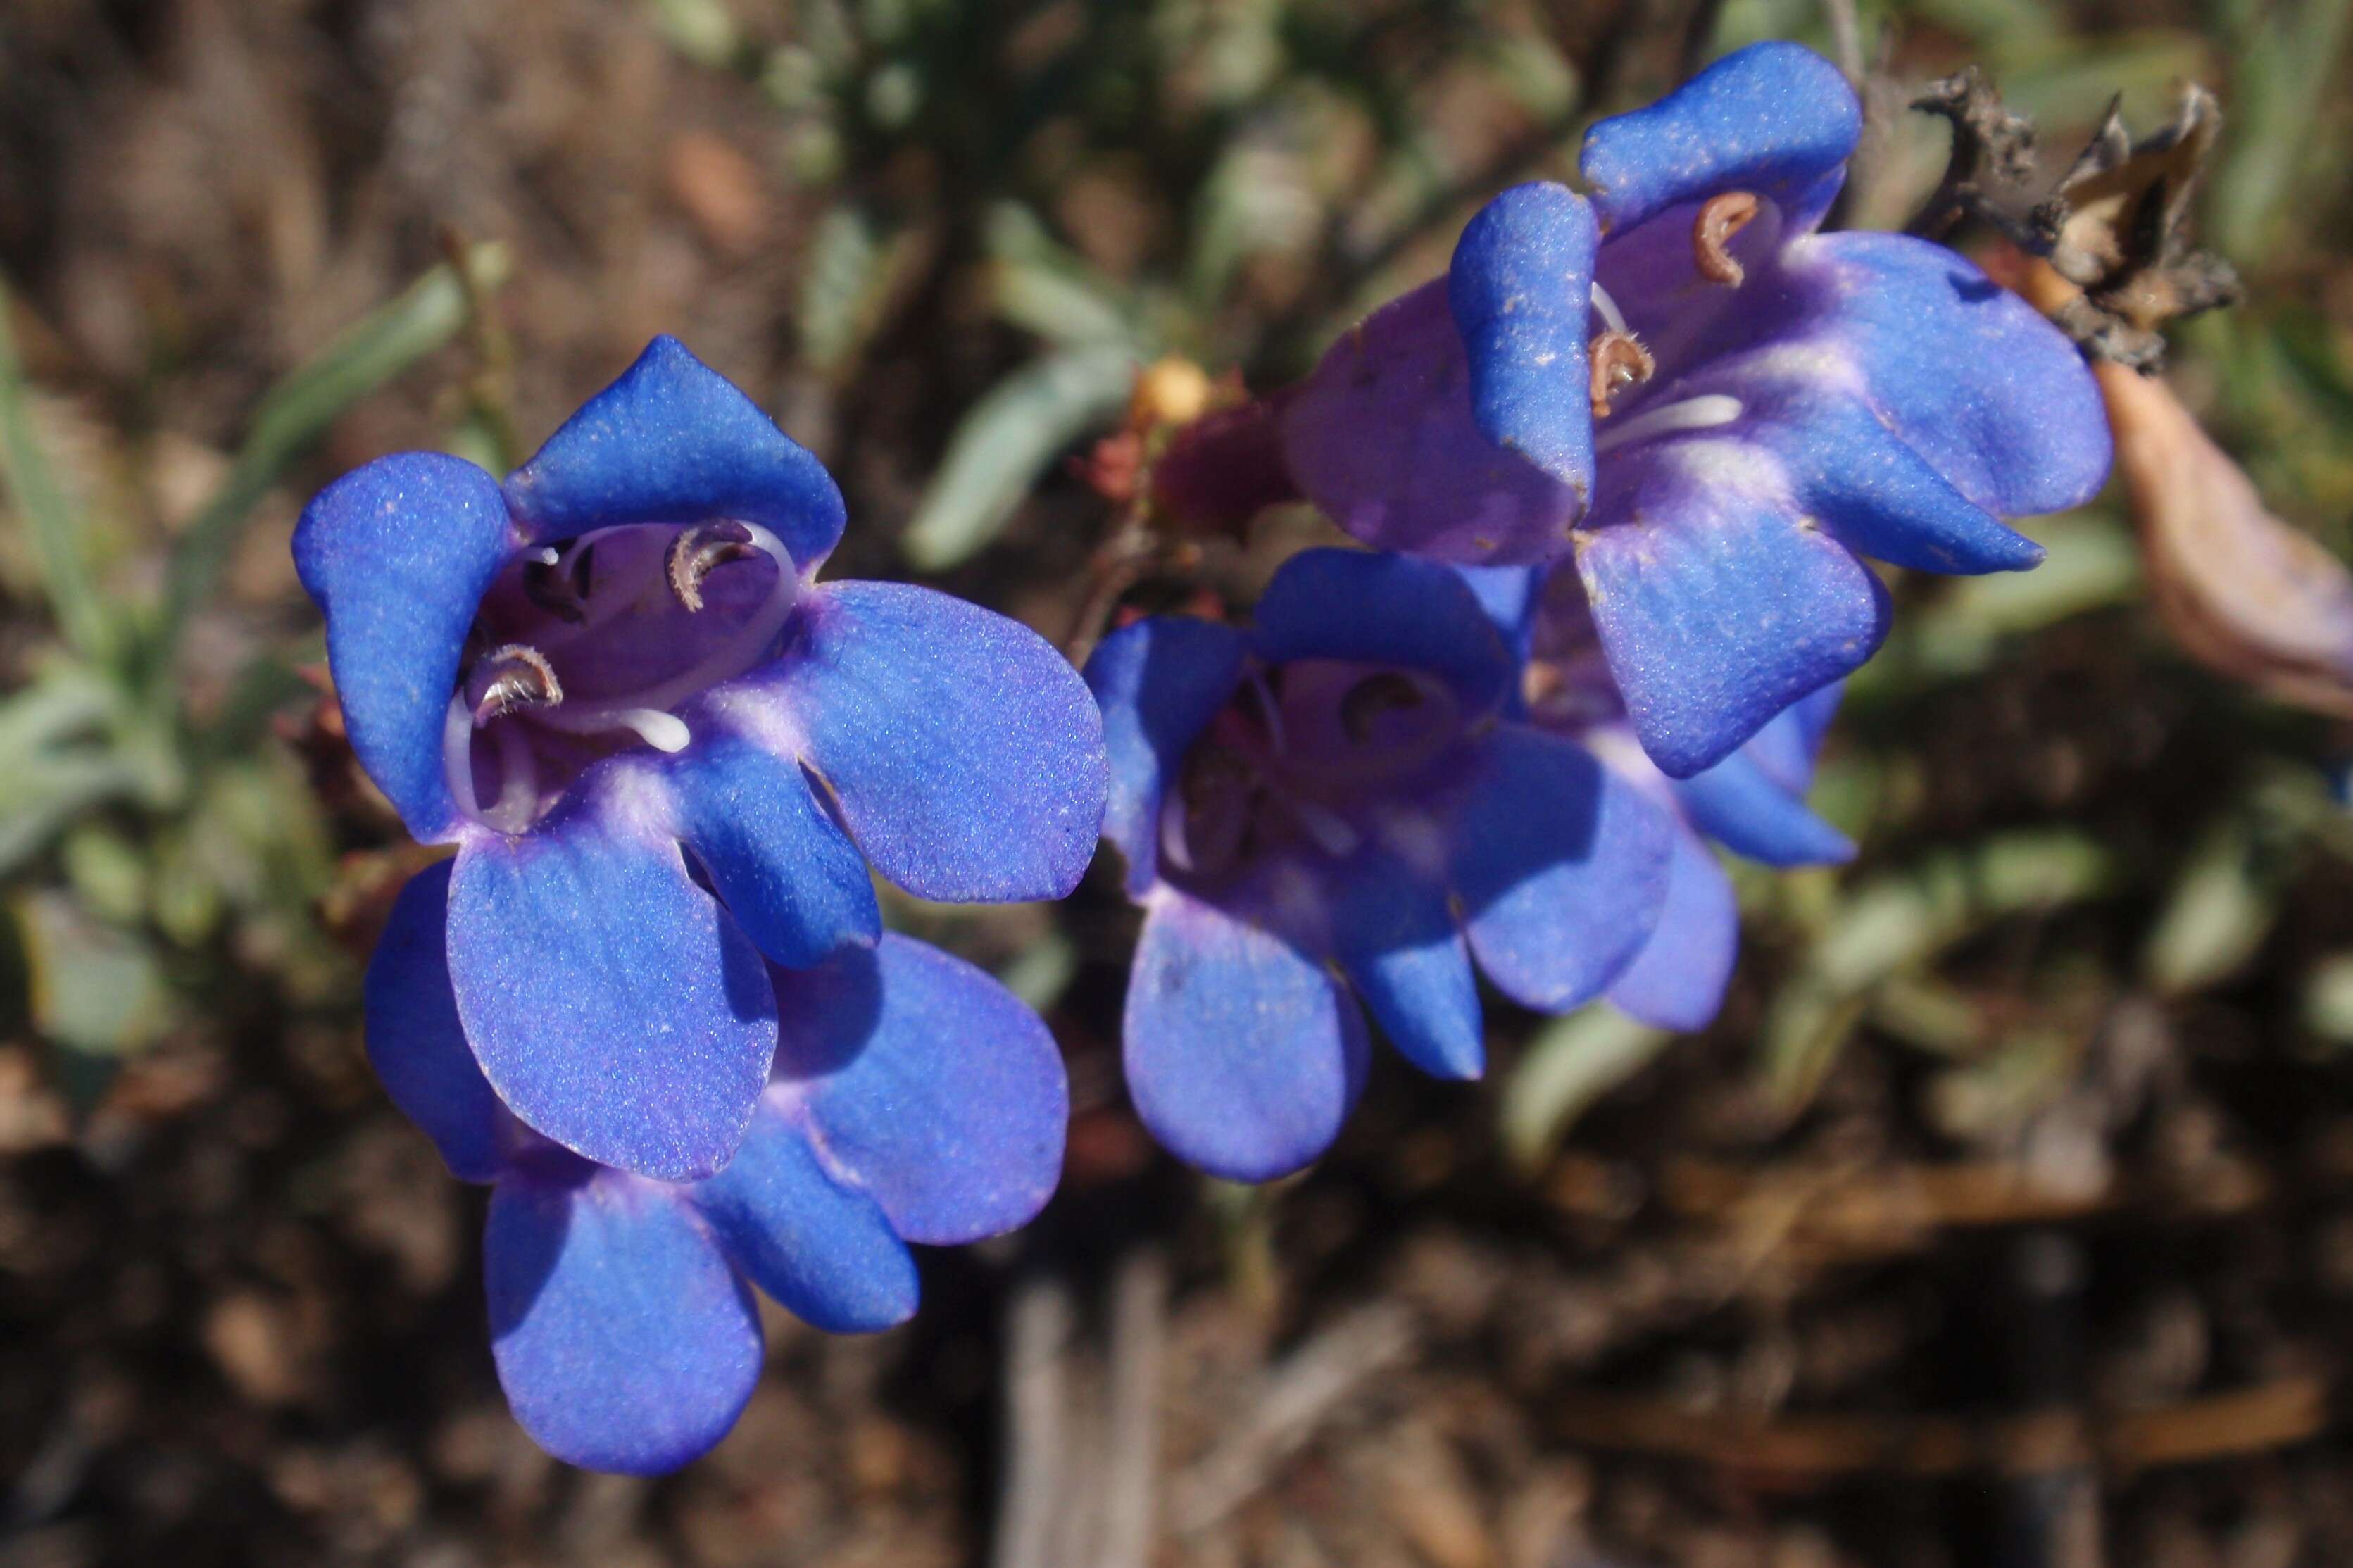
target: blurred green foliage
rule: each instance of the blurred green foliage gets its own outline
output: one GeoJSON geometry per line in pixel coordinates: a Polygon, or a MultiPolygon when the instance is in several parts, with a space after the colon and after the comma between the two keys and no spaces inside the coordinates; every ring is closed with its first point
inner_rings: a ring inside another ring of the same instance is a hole
{"type": "Polygon", "coordinates": [[[213,1000],[195,956],[226,941],[244,961],[274,969],[297,991],[316,990],[334,970],[317,931],[315,909],[332,873],[327,831],[301,767],[270,736],[271,720],[305,692],[286,647],[261,649],[201,710],[190,701],[185,656],[191,623],[211,595],[257,507],[290,462],[343,411],[449,341],[468,321],[470,301],[504,275],[503,253],[484,246],[467,258],[470,279],[447,264],[359,321],[274,386],[253,412],[247,438],[212,494],[168,545],[157,592],[136,599],[102,592],[88,544],[99,532],[45,446],[0,293],[0,484],[32,542],[58,640],[28,658],[29,677],[0,704],[0,876],[9,886],[31,1020],[44,1036],[81,1062],[69,1076],[84,1092],[102,1085],[105,1062],[157,1038],[183,1011],[213,1000]]]}

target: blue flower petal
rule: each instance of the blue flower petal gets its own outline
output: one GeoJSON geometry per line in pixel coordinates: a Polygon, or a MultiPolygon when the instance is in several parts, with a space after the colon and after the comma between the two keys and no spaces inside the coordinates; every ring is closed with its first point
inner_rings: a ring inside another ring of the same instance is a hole
{"type": "Polygon", "coordinates": [[[1778,867],[1842,863],[1853,858],[1853,843],[1807,808],[1801,793],[1793,792],[1744,750],[1674,785],[1682,808],[1700,830],[1743,857],[1778,867]]]}
{"type": "Polygon", "coordinates": [[[1272,577],[1253,613],[1252,644],[1270,666],[1311,658],[1401,667],[1437,674],[1450,682],[1472,713],[1497,707],[1516,678],[1516,668],[1477,597],[1459,573],[1438,563],[1395,554],[1324,548],[1304,551],[1288,559],[1272,577]]]}
{"type": "Polygon", "coordinates": [[[671,1471],[712,1448],[731,1428],[754,1388],[763,1359],[762,1335],[752,1297],[680,1192],[611,1173],[573,1166],[559,1173],[522,1173],[501,1181],[494,1190],[483,1242],[494,1360],[514,1415],[537,1443],[558,1458],[590,1469],[643,1475],[671,1471]]]}
{"type": "MultiPolygon", "coordinates": [[[[1308,377],[1284,395],[1281,409],[1284,458],[1301,491],[1346,532],[1369,545],[1465,564],[1528,563],[1557,555],[1585,508],[1586,491],[1561,482],[1519,454],[1493,444],[1474,419],[1469,360],[1446,296],[1447,281],[1439,279],[1383,306],[1336,342],[1308,377]]],[[[1590,412],[1584,387],[1564,384],[1563,392],[1590,412]]]]}
{"type": "Polygon", "coordinates": [[[1810,788],[1822,741],[1843,697],[1844,682],[1833,682],[1803,698],[1766,724],[1740,751],[1787,793],[1802,797],[1810,788]]]}
{"type": "Polygon", "coordinates": [[[1810,230],[1835,196],[1862,127],[1861,105],[1835,65],[1800,46],[1778,41],[1755,44],[1722,58],[1652,105],[1596,123],[1586,135],[1579,165],[1605,227],[1616,235],[1670,207],[1731,191],[1748,191],[1769,198],[1783,210],[1785,233],[1810,230]]]}
{"type": "Polygon", "coordinates": [[[1557,183],[1537,182],[1509,188],[1486,204],[1465,228],[1453,254],[1448,277],[1448,302],[1466,351],[1473,422],[1485,437],[1580,495],[1590,493],[1594,470],[1593,422],[1588,390],[1588,341],[1593,334],[1590,295],[1599,232],[1591,205],[1557,183]]]}
{"type": "Polygon", "coordinates": [[[830,788],[850,835],[882,875],[917,896],[943,901],[1011,901],[1062,898],[1077,884],[1092,857],[1103,819],[1107,784],[1102,719],[1082,680],[1055,649],[1018,623],[945,595],[903,584],[850,582],[824,584],[805,602],[798,630],[776,662],[713,693],[708,700],[741,731],[784,755],[798,754],[830,788]]]}
{"type": "Polygon", "coordinates": [[[397,1107],[432,1139],[452,1173],[464,1181],[489,1182],[502,1169],[501,1132],[506,1112],[472,1056],[459,1018],[448,965],[447,908],[452,862],[444,860],[417,872],[399,892],[367,971],[364,987],[366,1047],[372,1066],[397,1107]]]}
{"type": "Polygon", "coordinates": [[[1612,1005],[1637,1019],[1661,1028],[1688,1033],[1704,1027],[1718,1012],[1736,956],[1739,930],[1738,911],[1732,881],[1704,844],[1688,831],[1676,833],[1667,892],[1656,928],[1634,961],[1610,984],[1607,994],[1612,1005]]]}
{"type": "Polygon", "coordinates": [[[1635,520],[1592,531],[1577,558],[1606,655],[1644,749],[1670,776],[1686,777],[1722,760],[1783,708],[1862,664],[1885,637],[1889,602],[1879,579],[1840,542],[1799,521],[1778,461],[1746,440],[1710,434],[1637,447],[1616,458],[1609,515],[1635,520]]]}
{"type": "Polygon", "coordinates": [[[721,1173],[690,1189],[690,1199],[707,1217],[734,1265],[779,1303],[815,1327],[835,1332],[875,1331],[905,1321],[917,1308],[919,1283],[913,1258],[872,1196],[839,1183],[824,1170],[802,1120],[780,1095],[765,1100],[737,1154],[721,1173]]]}
{"type": "Polygon", "coordinates": [[[536,540],[562,540],[599,527],[644,522],[690,523],[724,517],[758,524],[776,533],[805,573],[828,554],[841,534],[846,512],[839,492],[818,458],[786,436],[747,396],[670,336],[659,336],[620,377],[575,413],[505,485],[508,501],[536,540]]]}
{"type": "Polygon", "coordinates": [[[1114,630],[1100,643],[1086,665],[1085,679],[1101,709],[1111,777],[1103,835],[1119,847],[1127,864],[1126,889],[1140,896],[1157,878],[1159,821],[1165,792],[1177,774],[1189,746],[1234,692],[1249,649],[1242,633],[1223,625],[1185,616],[1156,616],[1114,630]]]}
{"type": "Polygon", "coordinates": [[[670,806],[658,774],[629,758],[612,759],[583,777],[563,806],[525,837],[472,835],[461,847],[449,894],[449,959],[459,1015],[479,1062],[508,1108],[537,1131],[595,1162],[668,1180],[687,1181],[712,1174],[733,1153],[766,1080],[776,1038],[776,1001],[757,951],[716,900],[692,882],[668,824],[670,806]]]}
{"type": "Polygon", "coordinates": [[[482,595],[518,541],[495,479],[471,464],[441,454],[406,453],[379,459],[336,480],[312,500],[298,525],[291,548],[301,581],[326,616],[329,660],[352,743],[362,764],[420,842],[445,842],[456,837],[461,820],[446,780],[442,737],[464,644],[482,595]]]}
{"type": "MultiPolygon", "coordinates": [[[[2010,529],[1955,489],[1931,463],[1859,398],[1823,395],[1801,385],[1779,388],[1780,395],[1763,395],[1753,384],[1743,388],[1749,438],[1778,457],[1799,508],[1856,552],[1909,569],[1962,575],[2029,569],[2042,563],[2042,546],[2010,529]]],[[[1711,384],[1739,384],[1736,374],[1708,377],[1711,384]]]]}
{"type": "Polygon", "coordinates": [[[1941,247],[1904,236],[1855,231],[1811,237],[1786,251],[1781,263],[1810,300],[1810,317],[1799,330],[1808,342],[1831,348],[1860,368],[1873,411],[1962,495],[1990,512],[2010,517],[2057,510],[2086,502],[2105,483],[2112,451],[2104,406],[2094,381],[2073,344],[2021,299],[1990,281],[1971,262],[1941,247]]]}
{"type": "Polygon", "coordinates": [[[1452,816],[1450,870],[1472,951],[1496,987],[1525,1005],[1549,1012],[1566,1011],[1595,996],[1633,959],[1657,921],[1667,888],[1673,830],[1666,813],[1573,742],[1518,724],[1500,725],[1477,750],[1469,784],[1452,816]]]}
{"type": "Polygon", "coordinates": [[[1449,904],[1443,877],[1422,872],[1386,849],[1370,847],[1354,858],[1331,892],[1334,941],[1339,961],[1373,1016],[1402,1055],[1426,1072],[1443,1079],[1475,1079],[1484,1068],[1482,1010],[1469,950],[1449,904]]]}
{"type": "Polygon", "coordinates": [[[1367,1064],[1367,1036],[1359,1006],[1324,967],[1261,924],[1164,885],[1153,891],[1131,974],[1124,1023],[1125,1069],[1131,1098],[1143,1122],[1170,1152],[1211,1174],[1248,1182],[1267,1181],[1308,1165],[1332,1144],[1362,1089],[1367,1064]]]}
{"type": "Polygon", "coordinates": [[[865,859],[815,798],[798,764],[727,728],[723,719],[690,708],[686,717],[696,740],[688,749],[665,761],[662,771],[674,802],[677,828],[746,935],[772,962],[792,967],[814,964],[845,945],[871,946],[881,931],[880,910],[865,859]]]}
{"type": "Polygon", "coordinates": [[[1039,1016],[985,972],[922,942],[887,932],[874,951],[849,950],[820,968],[774,972],[782,1026],[776,1091],[801,1105],[828,1167],[873,1197],[900,1235],[913,1241],[946,1246],[996,1235],[1027,1223],[1050,1197],[1060,1172],[1068,1112],[1068,1082],[1059,1049],[1039,1016]]]}
{"type": "Polygon", "coordinates": [[[1542,588],[1547,574],[1541,567],[1489,567],[1463,566],[1455,569],[1471,589],[1515,661],[1527,659],[1543,603],[1542,588]]]}

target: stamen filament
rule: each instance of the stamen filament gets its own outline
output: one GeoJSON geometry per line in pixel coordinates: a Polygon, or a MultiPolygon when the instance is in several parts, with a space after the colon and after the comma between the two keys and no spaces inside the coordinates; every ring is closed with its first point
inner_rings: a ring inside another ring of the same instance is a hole
{"type": "Polygon", "coordinates": [[[1293,794],[1282,795],[1282,801],[1307,833],[1324,852],[1335,858],[1345,857],[1355,852],[1362,843],[1361,836],[1339,814],[1318,804],[1293,794]]]}
{"type": "Polygon", "coordinates": [[[1253,669],[1248,678],[1250,689],[1256,697],[1268,730],[1271,752],[1274,756],[1282,756],[1287,751],[1287,740],[1280,702],[1262,670],[1253,669]]]}
{"type": "Polygon", "coordinates": [[[1169,788],[1164,798],[1157,827],[1161,858],[1181,872],[1190,873],[1196,870],[1187,829],[1187,809],[1180,789],[1169,788]]]}
{"type": "Polygon", "coordinates": [[[528,827],[535,816],[537,804],[537,770],[527,738],[515,724],[499,725],[497,735],[501,776],[500,799],[486,816],[491,825],[509,833],[518,833],[528,827]]]}
{"type": "Polygon", "coordinates": [[[475,728],[471,709],[461,689],[452,700],[444,720],[443,755],[445,780],[459,814],[469,820],[488,825],[478,800],[472,772],[472,744],[475,728]]]}
{"type": "Polygon", "coordinates": [[[1597,280],[1590,284],[1590,298],[1593,310],[1599,314],[1609,330],[1623,335],[1629,331],[1625,318],[1609,291],[1597,280]]]}
{"type": "Polygon", "coordinates": [[[1641,412],[1597,432],[1593,446],[1596,455],[1632,443],[1673,434],[1715,427],[1738,419],[1745,410],[1740,399],[1727,395],[1716,394],[1698,395],[1641,412]]]}

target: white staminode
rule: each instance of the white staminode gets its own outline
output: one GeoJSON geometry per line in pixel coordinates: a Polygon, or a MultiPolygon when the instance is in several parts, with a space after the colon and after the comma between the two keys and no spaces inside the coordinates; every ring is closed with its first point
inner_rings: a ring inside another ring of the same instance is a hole
{"type": "Polygon", "coordinates": [[[484,816],[491,825],[506,832],[522,832],[536,816],[538,800],[537,770],[527,739],[515,725],[501,726],[498,733],[498,753],[501,777],[500,797],[484,816]]]}
{"type": "Polygon", "coordinates": [[[462,689],[452,700],[444,719],[443,756],[446,782],[459,813],[470,821],[487,821],[479,804],[473,781],[471,747],[474,731],[472,714],[462,689]]]}
{"type": "Polygon", "coordinates": [[[1741,399],[1726,395],[1715,394],[1699,395],[1642,411],[1598,429],[1593,446],[1596,455],[1635,442],[1672,434],[1718,426],[1738,419],[1745,410],[1741,399]]]}
{"type": "Polygon", "coordinates": [[[1620,333],[1626,333],[1628,330],[1624,316],[1608,290],[1596,280],[1590,286],[1591,306],[1610,330],[1620,333]]]}

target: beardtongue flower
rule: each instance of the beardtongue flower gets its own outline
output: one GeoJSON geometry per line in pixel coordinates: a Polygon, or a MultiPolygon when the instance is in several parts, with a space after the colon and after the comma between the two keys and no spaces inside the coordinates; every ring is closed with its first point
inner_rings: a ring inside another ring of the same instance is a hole
{"type": "Polygon", "coordinates": [[[356,755],[419,840],[458,846],[448,894],[448,961],[458,1018],[490,1085],[523,1124],[589,1162],[672,1182],[711,1175],[733,1155],[765,1094],[780,1026],[767,963],[799,968],[878,940],[881,927],[868,867],[917,895],[947,901],[1060,898],[1082,874],[1097,834],[1106,784],[1099,718],[1077,673],[1045,642],[1004,617],[913,585],[813,580],[844,525],[842,499],[819,463],[675,340],[661,338],[502,484],[472,465],[434,453],[390,456],[337,480],[305,510],[292,546],[301,579],[326,616],[329,659],[356,755]]]}
{"type": "Polygon", "coordinates": [[[1103,709],[1113,778],[1104,832],[1125,854],[1128,890],[1147,911],[1125,1003],[1124,1055],[1132,1100],[1155,1136],[1187,1163],[1233,1180],[1267,1180],[1306,1164],[1329,1146],[1356,1100],[1367,1064],[1366,1011],[1420,1070],[1456,1079],[1482,1070],[1482,1025],[1473,965],[1516,1002],[1561,1012],[1597,995],[1634,959],[1656,922],[1667,889],[1672,831],[1665,812],[1575,744],[1513,717],[1520,667],[1461,576],[1437,563],[1343,550],[1311,550],[1288,561],[1268,586],[1248,631],[1186,616],[1143,619],[1107,637],[1086,674],[1103,709]]]}
{"type": "Polygon", "coordinates": [[[1061,1058],[1039,1018],[982,971],[893,933],[803,970],[765,969],[783,1037],[738,1152],[720,1174],[691,1184],[651,1180],[581,1159],[516,1121],[480,1071],[460,1020],[448,941],[453,864],[445,860],[416,877],[401,892],[366,980],[367,1043],[372,1061],[396,1103],[433,1139],[454,1174],[491,1187],[483,1252],[494,1357],[514,1415],[555,1457],[590,1468],[643,1474],[669,1471],[706,1451],[732,1427],[757,1380],[764,1352],[752,1286],[815,1326],[834,1331],[877,1331],[905,1320],[916,1307],[917,1275],[906,1243],[960,1244],[1026,1224],[1048,1199],[1060,1171],[1068,1104],[1061,1058]]]}
{"type": "Polygon", "coordinates": [[[2080,504],[2103,483],[2110,451],[2096,390],[2072,345],[2031,309],[1949,250],[1901,235],[1817,232],[1860,132],[1857,100],[1834,67],[1800,47],[1767,42],[1731,54],[1653,106],[1596,124],[1580,154],[1591,200],[1549,183],[1506,190],[1472,218],[1444,277],[1389,302],[1337,342],[1306,382],[1279,395],[1285,459],[1303,493],[1365,542],[1465,564],[1534,564],[1573,556],[1634,731],[1661,769],[1686,777],[1719,761],[1788,704],[1860,666],[1884,637],[1888,598],[1863,557],[1941,573],[2031,567],[2042,551],[1998,520],[2080,504]]]}
{"type": "Polygon", "coordinates": [[[1780,868],[1846,862],[1855,847],[1804,804],[1821,741],[1843,691],[1841,681],[1820,689],[1775,716],[1729,756],[1687,779],[1674,780],[1660,771],[1637,742],[1600,646],[1582,586],[1573,571],[1464,569],[1509,644],[1528,651],[1523,691],[1530,723],[1584,745],[1613,771],[1666,809],[1675,826],[1669,878],[1658,924],[1639,954],[1610,984],[1606,997],[1624,1013],[1662,1028],[1690,1032],[1705,1026],[1718,1012],[1738,952],[1739,919],[1734,887],[1711,844],[1767,865],[1780,868]]]}

